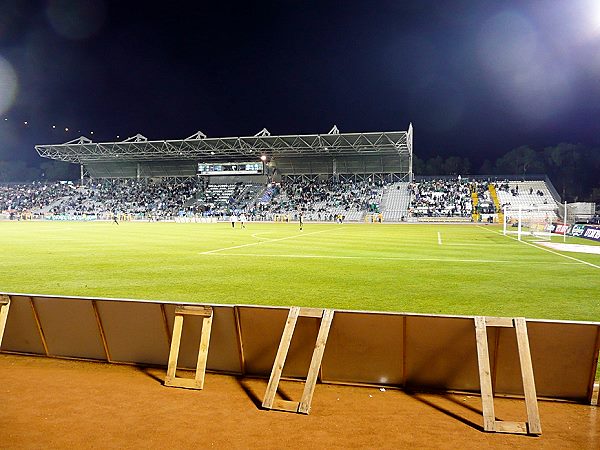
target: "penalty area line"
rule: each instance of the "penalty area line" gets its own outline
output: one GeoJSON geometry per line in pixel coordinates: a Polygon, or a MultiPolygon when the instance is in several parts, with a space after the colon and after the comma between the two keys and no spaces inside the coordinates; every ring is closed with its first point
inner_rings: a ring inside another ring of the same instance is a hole
{"type": "MultiPolygon", "coordinates": [[[[600,270],[600,266],[594,264],[568,255],[565,255],[547,248],[522,240],[520,242],[517,238],[510,236],[505,236],[511,239],[516,241],[533,247],[562,257],[568,259],[575,261],[581,264],[587,265],[600,270]]],[[[478,227],[492,233],[498,234],[504,237],[504,234],[498,231],[488,229],[479,225],[478,227]]]]}
{"type": "Polygon", "coordinates": [[[441,234],[438,230],[437,235],[438,241],[438,245],[442,245],[442,241],[441,234]]]}
{"type": "Polygon", "coordinates": [[[314,232],[298,234],[281,238],[275,239],[264,240],[235,246],[225,247],[204,252],[200,252],[199,254],[204,255],[214,254],[220,252],[228,250],[248,247],[258,245],[281,241],[296,238],[298,237],[312,235],[332,231],[330,228],[325,230],[315,231],[314,232]]]}
{"type": "MultiPolygon", "coordinates": [[[[350,260],[362,260],[412,262],[435,262],[468,263],[486,263],[525,264],[547,264],[547,262],[539,261],[526,261],[526,262],[511,260],[475,259],[432,258],[419,258],[397,257],[358,256],[346,255],[321,255],[299,254],[268,254],[246,253],[233,253],[223,254],[211,253],[211,255],[222,257],[237,257],[268,258],[306,259],[327,259],[350,260]]],[[[579,263],[573,262],[563,262],[557,264],[568,265],[576,265],[579,263]]]]}

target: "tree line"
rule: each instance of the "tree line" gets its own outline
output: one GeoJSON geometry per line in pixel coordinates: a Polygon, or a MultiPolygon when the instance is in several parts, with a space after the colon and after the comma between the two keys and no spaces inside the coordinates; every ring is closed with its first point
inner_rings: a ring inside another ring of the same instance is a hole
{"type": "Polygon", "coordinates": [[[424,160],[414,156],[413,161],[413,172],[417,175],[486,175],[491,176],[544,174],[548,176],[563,199],[570,202],[579,201],[591,201],[600,203],[600,149],[588,147],[580,144],[560,143],[560,144],[538,150],[534,149],[529,146],[522,146],[509,151],[494,161],[485,159],[481,165],[474,165],[468,157],[450,156],[446,158],[437,156],[424,160]]]}
{"type": "MultiPolygon", "coordinates": [[[[413,170],[416,175],[487,175],[491,176],[547,174],[562,198],[567,201],[591,201],[600,203],[600,149],[589,147],[581,144],[561,143],[557,145],[536,150],[528,146],[522,146],[511,150],[493,161],[486,158],[480,165],[475,164],[470,158],[457,156],[442,157],[438,156],[422,159],[415,155],[413,159],[413,170]]],[[[58,161],[46,160],[37,165],[28,164],[23,161],[0,161],[0,183],[12,182],[74,180],[79,177],[79,167],[75,164],[71,164],[58,161]]]]}

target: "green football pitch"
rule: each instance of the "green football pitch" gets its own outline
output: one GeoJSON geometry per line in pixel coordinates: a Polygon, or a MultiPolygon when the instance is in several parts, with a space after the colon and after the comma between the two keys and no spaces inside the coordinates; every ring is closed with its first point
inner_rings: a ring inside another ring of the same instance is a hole
{"type": "MultiPolygon", "coordinates": [[[[345,309],[476,315],[517,316],[558,319],[600,321],[600,255],[557,252],[533,243],[502,236],[499,227],[468,225],[308,224],[300,231],[297,223],[250,223],[244,230],[226,223],[210,224],[75,222],[0,222],[0,292],[148,299],[211,303],[312,306],[345,309]]],[[[568,242],[593,245],[591,241],[570,238],[568,242]]]]}

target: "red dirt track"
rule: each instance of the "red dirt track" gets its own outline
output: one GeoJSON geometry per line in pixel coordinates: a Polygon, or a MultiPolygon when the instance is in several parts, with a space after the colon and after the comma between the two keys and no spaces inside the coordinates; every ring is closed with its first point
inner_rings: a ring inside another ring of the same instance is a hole
{"type": "MultiPolygon", "coordinates": [[[[600,409],[596,407],[553,402],[539,402],[543,434],[539,437],[485,433],[481,431],[481,403],[479,397],[462,395],[409,394],[402,391],[317,384],[310,416],[261,410],[260,405],[266,386],[266,380],[244,379],[223,375],[207,374],[203,392],[163,387],[164,370],[119,365],[2,354],[0,360],[0,448],[14,449],[25,448],[207,448],[349,448],[479,448],[494,447],[599,449],[600,445],[600,409]]],[[[525,420],[524,401],[496,398],[496,416],[505,420],[525,420]]],[[[280,394],[299,400],[302,383],[282,382],[280,394]]]]}

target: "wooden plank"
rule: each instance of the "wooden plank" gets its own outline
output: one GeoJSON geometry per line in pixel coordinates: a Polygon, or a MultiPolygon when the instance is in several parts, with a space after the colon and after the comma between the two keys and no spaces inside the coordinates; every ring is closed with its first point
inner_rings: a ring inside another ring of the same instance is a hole
{"type": "Polygon", "coordinates": [[[324,309],[320,308],[315,308],[301,307],[299,311],[299,316],[301,317],[305,317],[322,318],[324,313],[324,309]]]}
{"type": "Polygon", "coordinates": [[[212,316],[213,310],[211,306],[193,306],[183,305],[175,307],[175,314],[192,315],[201,316],[205,317],[212,316]]]}
{"type": "Polygon", "coordinates": [[[10,298],[6,295],[2,295],[0,298],[0,346],[1,346],[4,333],[6,326],[10,304],[10,298]]]}
{"type": "Polygon", "coordinates": [[[310,413],[310,407],[316,384],[319,370],[322,360],[327,340],[334,314],[334,310],[329,309],[324,311],[311,361],[303,393],[298,410],[298,412],[306,414],[310,413]]]}
{"type": "Polygon", "coordinates": [[[493,399],[489,354],[487,338],[486,323],[484,317],[474,317],[476,332],[476,338],[479,374],[484,424],[484,431],[496,431],[496,424],[493,399]]]}
{"type": "Polygon", "coordinates": [[[34,301],[32,297],[29,297],[30,303],[33,313],[34,318],[41,340],[46,356],[50,356],[45,336],[43,330],[42,325],[40,321],[39,316],[35,307],[34,301]]]}
{"type": "Polygon", "coordinates": [[[186,378],[176,377],[171,379],[170,379],[168,383],[165,380],[165,385],[171,387],[176,387],[190,389],[202,389],[202,386],[199,387],[196,378],[186,378]]]}
{"type": "Polygon", "coordinates": [[[485,320],[486,326],[491,327],[505,327],[512,328],[514,327],[513,320],[512,318],[504,317],[485,317],[485,320]]]}
{"type": "Polygon", "coordinates": [[[167,375],[165,380],[165,384],[169,385],[175,377],[180,344],[182,332],[183,324],[183,316],[176,314],[174,319],[173,332],[169,356],[168,363],[167,375]]]}
{"type": "Polygon", "coordinates": [[[600,383],[595,383],[593,387],[591,399],[590,404],[593,406],[598,406],[600,401],[599,396],[600,398],[600,383]]]}
{"type": "Polygon", "coordinates": [[[401,364],[402,376],[401,386],[404,390],[406,387],[406,382],[407,372],[406,368],[407,352],[407,343],[406,345],[407,337],[407,317],[403,315],[402,320],[402,366],[401,364]]]}
{"type": "Polygon", "coordinates": [[[528,432],[531,434],[542,434],[535,384],[526,323],[525,318],[514,318],[517,340],[519,357],[520,361],[528,420],[528,432]]]}
{"type": "Polygon", "coordinates": [[[112,362],[103,326],[99,313],[96,302],[95,300],[92,300],[92,305],[96,321],[100,335],[103,346],[106,356],[107,362],[112,362]]]}
{"type": "MultiPolygon", "coordinates": [[[[600,354],[600,326],[598,326],[596,333],[596,342],[594,350],[593,348],[592,361],[592,367],[596,369],[591,371],[589,377],[589,384],[588,393],[589,403],[593,405],[594,396],[594,392],[598,393],[597,392],[596,383],[595,385],[596,378],[596,374],[599,368],[598,365],[600,354]]],[[[599,404],[598,403],[598,398],[596,394],[596,401],[595,405],[599,404]]]]}
{"type": "Polygon", "coordinates": [[[273,405],[271,409],[295,413],[298,412],[299,402],[279,399],[275,399],[273,402],[273,405]]]}
{"type": "Polygon", "coordinates": [[[289,311],[280,342],[267,388],[262,405],[264,409],[272,409],[274,399],[281,376],[295,327],[299,313],[299,307],[292,307],[289,311]]]}
{"type": "Polygon", "coordinates": [[[238,347],[238,351],[240,362],[241,373],[243,376],[246,372],[245,358],[244,351],[243,341],[241,327],[241,321],[240,314],[238,306],[234,306],[234,317],[236,328],[236,335],[238,347]]]}
{"type": "Polygon", "coordinates": [[[523,422],[500,421],[496,421],[496,431],[501,433],[522,434],[527,434],[528,430],[527,429],[527,423],[523,422]]]}
{"type": "Polygon", "coordinates": [[[197,389],[203,389],[204,380],[206,368],[208,353],[212,324],[212,316],[203,318],[203,321],[201,334],[195,378],[197,389]]]}
{"type": "Polygon", "coordinates": [[[492,377],[492,392],[497,392],[496,386],[498,367],[498,360],[499,350],[500,336],[501,330],[497,329],[492,329],[494,338],[493,343],[494,347],[493,360],[491,361],[492,377]]]}
{"type": "Polygon", "coordinates": [[[164,303],[160,305],[161,309],[161,314],[163,321],[163,326],[164,328],[168,346],[170,347],[171,343],[171,334],[169,328],[166,311],[164,303]]]}

